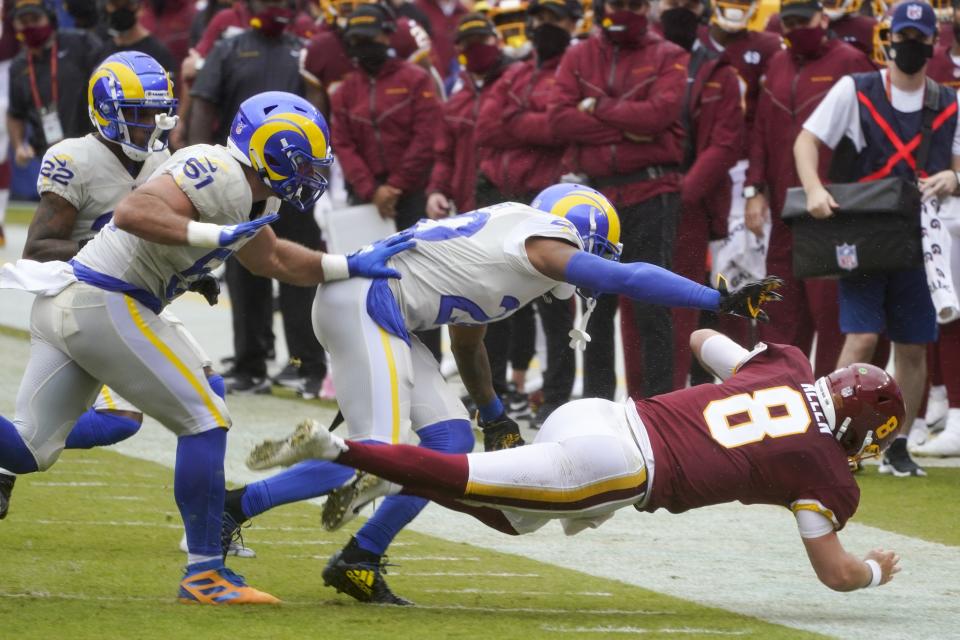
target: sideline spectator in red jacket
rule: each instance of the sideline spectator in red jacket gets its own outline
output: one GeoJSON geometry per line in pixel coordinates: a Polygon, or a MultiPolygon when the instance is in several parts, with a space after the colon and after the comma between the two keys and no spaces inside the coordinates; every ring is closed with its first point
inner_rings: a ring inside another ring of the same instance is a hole
{"type": "MultiPolygon", "coordinates": [[[[330,97],[346,74],[355,68],[347,53],[344,37],[348,16],[358,4],[375,4],[375,2],[340,0],[327,5],[325,22],[306,44],[301,62],[301,74],[306,82],[308,99],[325,115],[330,115],[330,97]]],[[[431,40],[425,29],[413,19],[403,16],[395,17],[397,28],[390,36],[390,45],[397,57],[417,64],[435,74],[430,60],[431,40]]]]}
{"type": "Polygon", "coordinates": [[[431,55],[435,66],[444,80],[452,74],[456,54],[454,44],[457,25],[462,17],[468,13],[468,9],[458,0],[415,0],[414,4],[428,19],[430,26],[430,31],[433,44],[431,55]]]}
{"type": "MultiPolygon", "coordinates": [[[[333,148],[343,169],[352,203],[374,203],[382,217],[396,219],[398,229],[408,228],[425,215],[426,203],[425,191],[432,166],[435,129],[443,117],[433,78],[420,67],[390,55],[390,35],[397,27],[391,11],[381,5],[363,4],[350,16],[345,34],[349,55],[360,69],[347,74],[331,99],[333,148]]],[[[439,358],[439,330],[420,337],[439,358]]]]}
{"type": "MultiPolygon", "coordinates": [[[[758,106],[746,183],[757,191],[746,204],[746,223],[749,230],[760,236],[767,221],[772,223],[767,259],[767,271],[784,279],[784,305],[780,310],[789,321],[760,326],[761,340],[795,345],[810,354],[814,331],[817,335],[816,376],[824,375],[834,370],[843,342],[838,323],[837,288],[835,281],[822,279],[798,280],[792,276],[792,235],[780,216],[788,188],[800,185],[792,155],[782,152],[793,144],[805,121],[836,81],[845,75],[874,70],[873,64],[860,50],[828,35],[828,18],[817,0],[783,0],[781,12],[784,34],[789,48],[775,55],[768,68],[758,106]]],[[[825,177],[829,168],[830,153],[822,153],[820,159],[820,174],[825,177]]]]}
{"type": "MultiPolygon", "coordinates": [[[[860,11],[862,4],[861,0],[827,0],[822,3],[824,12],[829,20],[829,34],[839,40],[858,48],[872,60],[874,56],[874,43],[877,21],[874,17],[862,14],[860,11]]],[[[780,14],[778,13],[770,16],[766,27],[767,31],[783,35],[780,14]]]]}
{"type": "MultiPolygon", "coordinates": [[[[670,268],[679,212],[680,165],[683,158],[683,129],[678,119],[686,84],[687,52],[648,30],[648,0],[610,0],[601,6],[603,30],[567,51],[558,68],[549,114],[558,138],[570,144],[564,158],[564,168],[600,190],[616,205],[622,220],[623,261],[644,261],[670,268]]],[[[672,385],[673,339],[670,310],[638,303],[635,307],[639,333],[643,342],[644,396],[670,391],[672,385]]],[[[617,385],[613,365],[613,318],[618,300],[612,295],[600,298],[590,324],[592,340],[585,354],[585,396],[612,398],[617,385]]]]}
{"type": "MultiPolygon", "coordinates": [[[[474,193],[477,180],[477,167],[480,161],[476,136],[482,95],[488,95],[509,62],[502,53],[500,43],[493,23],[481,14],[467,14],[459,24],[456,43],[458,51],[466,60],[466,67],[461,73],[457,86],[449,99],[443,106],[443,124],[437,127],[434,149],[434,163],[428,188],[427,215],[435,219],[477,208],[474,193]]],[[[495,203],[483,202],[480,206],[495,203]]]]}
{"type": "MultiPolygon", "coordinates": [[[[686,131],[683,166],[684,176],[681,185],[681,216],[673,257],[673,271],[698,282],[706,280],[708,240],[726,237],[728,216],[731,205],[731,186],[729,171],[740,158],[745,130],[743,103],[736,73],[726,59],[697,41],[698,27],[705,8],[701,0],[660,0],[659,24],[665,38],[691,52],[686,89],[680,119],[686,131]]],[[[678,340],[674,346],[674,389],[685,388],[692,357],[687,341],[678,340]]],[[[673,309],[672,314],[675,335],[688,335],[696,329],[700,314],[697,310],[673,309]]],[[[627,367],[627,389],[632,396],[639,395],[641,388],[638,373],[633,367],[627,367]]],[[[629,326],[621,320],[624,335],[635,330],[635,323],[629,326]]],[[[637,344],[637,338],[624,338],[624,346],[637,344]]],[[[625,351],[625,361],[636,362],[637,356],[629,357],[625,351]]]]}
{"type": "Polygon", "coordinates": [[[142,25],[167,47],[175,60],[175,65],[172,70],[178,72],[184,59],[188,54],[190,47],[190,29],[197,11],[196,5],[193,0],[146,0],[140,18],[142,25]]]}
{"type": "MultiPolygon", "coordinates": [[[[557,182],[563,172],[562,160],[566,144],[557,134],[547,114],[557,68],[570,43],[583,11],[579,0],[533,0],[528,7],[528,34],[533,45],[534,57],[509,66],[503,76],[483,98],[477,128],[477,143],[492,153],[484,153],[477,182],[477,198],[480,205],[507,200],[530,202],[539,191],[557,182]]],[[[573,326],[573,305],[566,301],[555,300],[548,302],[538,300],[535,304],[542,323],[546,339],[548,369],[544,372],[543,399],[532,421],[538,428],[555,409],[569,400],[575,376],[575,354],[569,347],[569,333],[573,326]]],[[[506,322],[489,325],[487,335],[489,355],[497,352],[489,345],[504,344],[506,340],[496,334],[511,322],[523,322],[516,313],[506,322]]],[[[514,340],[523,333],[521,329],[508,332],[514,340]]]]}

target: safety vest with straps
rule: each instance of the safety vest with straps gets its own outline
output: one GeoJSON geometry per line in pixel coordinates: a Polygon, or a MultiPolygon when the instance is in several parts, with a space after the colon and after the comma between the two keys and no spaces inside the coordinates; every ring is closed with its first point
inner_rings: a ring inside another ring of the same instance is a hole
{"type": "Polygon", "coordinates": [[[865,145],[856,157],[854,174],[859,181],[865,182],[897,175],[911,181],[951,168],[953,139],[957,123],[957,96],[954,90],[934,82],[928,78],[924,96],[924,106],[919,112],[907,113],[896,110],[890,102],[882,75],[878,72],[853,74],[857,96],[860,119],[865,145]],[[930,127],[926,153],[921,152],[924,126],[930,127]],[[922,167],[916,167],[916,158],[925,155],[926,159],[922,167]]]}

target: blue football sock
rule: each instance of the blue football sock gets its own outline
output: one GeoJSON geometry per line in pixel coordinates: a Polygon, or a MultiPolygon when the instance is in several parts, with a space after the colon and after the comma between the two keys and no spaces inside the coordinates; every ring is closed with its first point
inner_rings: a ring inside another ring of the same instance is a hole
{"type": "Polygon", "coordinates": [[[0,415],[0,466],[9,471],[16,474],[23,474],[38,471],[38,463],[23,440],[13,423],[0,415]]]}
{"type": "Polygon", "coordinates": [[[223,468],[226,444],[226,429],[215,428],[199,434],[179,437],[177,449],[174,484],[174,495],[184,523],[190,556],[221,556],[220,538],[225,489],[223,468]]]}
{"type": "Polygon", "coordinates": [[[215,373],[207,377],[207,381],[211,388],[220,399],[225,399],[226,391],[224,378],[219,374],[215,373]]]}
{"type": "MultiPolygon", "coordinates": [[[[386,498],[373,515],[355,535],[358,545],[365,550],[381,556],[398,533],[418,515],[426,505],[428,500],[416,496],[397,495],[386,498]]],[[[469,421],[460,419],[444,421],[421,428],[417,433],[421,440],[420,446],[448,453],[466,453],[473,450],[474,440],[469,421]]]]}
{"type": "Polygon", "coordinates": [[[309,460],[296,464],[288,469],[266,479],[246,486],[241,504],[242,509],[247,518],[251,518],[274,507],[324,495],[346,483],[356,473],[353,469],[327,461],[317,460],[309,460]]]}
{"type": "Polygon", "coordinates": [[[94,447],[111,445],[126,439],[137,433],[141,425],[141,421],[107,412],[99,412],[91,408],[86,411],[77,421],[66,440],[66,449],[89,449],[94,447]]]}

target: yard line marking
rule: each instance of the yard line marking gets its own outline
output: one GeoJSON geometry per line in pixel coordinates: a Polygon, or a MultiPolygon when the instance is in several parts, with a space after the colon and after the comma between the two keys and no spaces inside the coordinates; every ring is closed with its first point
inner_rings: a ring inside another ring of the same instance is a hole
{"type": "Polygon", "coordinates": [[[736,636],[745,635],[746,631],[730,631],[715,629],[683,628],[648,628],[627,626],[623,627],[602,626],[596,627],[559,627],[551,625],[542,625],[541,629],[551,632],[566,633],[597,633],[608,634],[612,633],[625,634],[645,634],[649,633],[660,634],[695,635],[728,636],[736,636]]]}
{"type": "Polygon", "coordinates": [[[423,592],[428,593],[452,593],[469,594],[492,595],[506,595],[513,594],[529,596],[538,596],[542,595],[559,596],[575,596],[598,597],[611,597],[615,594],[608,592],[565,592],[543,591],[511,590],[480,589],[478,588],[464,588],[462,589],[424,589],[423,592]]]}
{"type": "Polygon", "coordinates": [[[533,573],[492,572],[407,572],[391,571],[391,575],[398,575],[421,577],[512,577],[539,578],[541,574],[533,573]]]}
{"type": "Polygon", "coordinates": [[[92,481],[88,482],[62,482],[40,481],[35,481],[30,483],[33,486],[60,487],[102,487],[125,488],[141,488],[169,490],[169,487],[161,484],[123,483],[113,483],[92,481]]]}

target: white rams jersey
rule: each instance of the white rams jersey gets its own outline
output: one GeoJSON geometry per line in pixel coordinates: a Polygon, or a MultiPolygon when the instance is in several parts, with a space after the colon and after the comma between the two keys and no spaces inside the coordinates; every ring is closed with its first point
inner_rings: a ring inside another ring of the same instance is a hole
{"type": "MultiPolygon", "coordinates": [[[[188,289],[190,284],[218,266],[250,239],[242,239],[227,247],[216,249],[154,243],[119,229],[111,222],[76,255],[76,261],[98,273],[121,281],[150,294],[158,300],[161,308],[188,289]]],[[[199,221],[221,225],[232,225],[250,220],[252,204],[252,192],[239,162],[233,158],[225,147],[217,145],[194,145],[177,151],[153,173],[152,178],[165,174],[170,175],[196,208],[199,221]]],[[[271,198],[266,203],[264,216],[279,208],[279,199],[271,198]]]]}
{"type": "Polygon", "coordinates": [[[78,211],[70,240],[78,242],[92,238],[111,220],[115,205],[127,194],[145,181],[170,155],[167,150],[150,154],[136,177],[132,176],[110,149],[107,144],[90,134],[83,137],[64,140],[50,147],[44,156],[37,182],[38,194],[53,193],[63,198],[78,211]]]}
{"type": "Polygon", "coordinates": [[[417,243],[414,248],[394,256],[389,263],[403,276],[398,280],[389,280],[409,330],[423,330],[446,324],[475,325],[486,324],[508,316],[524,305],[548,292],[560,299],[570,298],[574,291],[574,286],[552,280],[534,268],[526,254],[525,241],[534,236],[558,238],[582,249],[582,242],[573,224],[566,220],[519,203],[507,202],[442,220],[421,220],[413,229],[417,243]]]}

